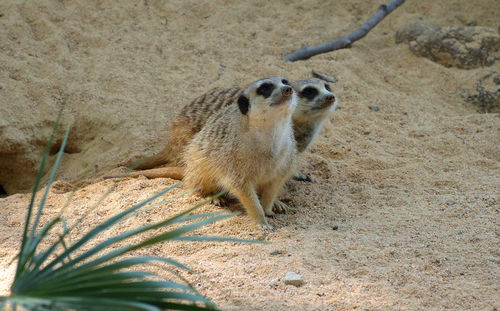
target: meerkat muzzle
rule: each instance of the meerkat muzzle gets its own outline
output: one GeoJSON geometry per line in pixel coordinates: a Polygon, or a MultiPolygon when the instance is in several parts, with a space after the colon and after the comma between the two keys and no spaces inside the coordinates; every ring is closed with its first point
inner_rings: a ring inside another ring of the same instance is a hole
{"type": "Polygon", "coordinates": [[[286,97],[288,97],[292,95],[293,93],[293,89],[289,86],[287,86],[282,88],[282,95],[286,97]]]}
{"type": "Polygon", "coordinates": [[[329,97],[328,95],[326,99],[329,103],[333,103],[335,100],[336,99],[335,96],[331,95],[329,95],[329,97]]]}
{"type": "Polygon", "coordinates": [[[328,95],[324,100],[324,102],[320,105],[312,109],[315,110],[319,110],[324,109],[329,107],[334,103],[336,99],[335,96],[331,95],[328,95]]]}

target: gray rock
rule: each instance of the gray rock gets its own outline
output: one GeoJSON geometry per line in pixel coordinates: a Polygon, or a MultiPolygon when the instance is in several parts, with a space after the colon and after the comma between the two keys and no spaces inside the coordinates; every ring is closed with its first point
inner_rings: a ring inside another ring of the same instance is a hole
{"type": "Polygon", "coordinates": [[[488,113],[495,113],[500,112],[500,77],[497,73],[493,72],[482,77],[476,82],[476,93],[469,93],[466,98],[467,102],[476,106],[479,112],[488,113]]]}
{"type": "Polygon", "coordinates": [[[305,283],[300,275],[293,272],[287,272],[283,280],[284,280],[284,283],[288,285],[292,285],[298,287],[302,286],[305,283]]]}
{"type": "Polygon", "coordinates": [[[414,41],[421,35],[425,32],[434,33],[438,32],[442,29],[439,26],[431,24],[408,24],[396,32],[395,41],[398,44],[405,42],[409,42],[414,41]]]}
{"type": "Polygon", "coordinates": [[[396,43],[408,42],[411,50],[414,54],[425,57],[446,67],[456,67],[464,69],[469,69],[484,66],[491,66],[500,56],[500,35],[497,30],[489,28],[476,26],[466,27],[461,26],[453,27],[440,27],[436,25],[416,24],[409,24],[397,31],[395,38],[396,43]]]}

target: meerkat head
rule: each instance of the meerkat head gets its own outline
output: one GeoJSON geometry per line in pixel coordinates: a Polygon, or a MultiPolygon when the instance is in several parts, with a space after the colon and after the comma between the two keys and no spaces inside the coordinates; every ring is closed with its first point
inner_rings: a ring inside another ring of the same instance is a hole
{"type": "Polygon", "coordinates": [[[294,124],[296,122],[304,123],[307,122],[319,122],[323,120],[333,112],[337,106],[338,103],[335,95],[331,91],[330,86],[325,81],[315,78],[297,81],[291,84],[298,96],[298,105],[293,115],[294,124]]]}
{"type": "Polygon", "coordinates": [[[269,77],[271,78],[262,79],[255,82],[243,90],[237,101],[241,113],[245,115],[255,115],[259,114],[268,115],[271,113],[275,114],[282,114],[291,115],[297,106],[297,98],[293,89],[289,84],[287,80],[281,77],[269,77]]]}

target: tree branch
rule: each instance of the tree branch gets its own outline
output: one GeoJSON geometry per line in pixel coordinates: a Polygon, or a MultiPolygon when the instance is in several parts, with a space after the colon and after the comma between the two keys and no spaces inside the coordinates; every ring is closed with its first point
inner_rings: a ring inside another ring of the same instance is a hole
{"type": "Polygon", "coordinates": [[[395,9],[405,2],[405,0],[393,0],[386,4],[381,5],[375,14],[357,30],[343,37],[336,40],[325,43],[324,44],[312,47],[308,47],[304,45],[298,50],[290,54],[283,57],[284,60],[291,61],[304,60],[316,55],[348,47],[354,42],[362,38],[383,19],[395,9]]]}

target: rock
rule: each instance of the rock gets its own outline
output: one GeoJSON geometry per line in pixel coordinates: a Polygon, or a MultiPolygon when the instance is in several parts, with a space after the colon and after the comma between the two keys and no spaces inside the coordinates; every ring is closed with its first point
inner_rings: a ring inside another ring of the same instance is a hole
{"type": "Polygon", "coordinates": [[[56,180],[58,181],[53,182],[51,186],[51,191],[54,193],[60,194],[69,192],[74,190],[74,186],[71,184],[65,181],[61,180],[56,180]]]}
{"type": "Polygon", "coordinates": [[[395,43],[399,44],[403,42],[408,42],[415,41],[418,37],[424,33],[434,33],[440,31],[441,28],[439,26],[431,24],[410,24],[405,26],[396,32],[395,39],[395,43]]]}
{"type": "Polygon", "coordinates": [[[288,285],[292,285],[298,287],[302,286],[305,283],[300,275],[293,272],[287,272],[287,273],[284,278],[284,283],[288,285]]]}
{"type": "Polygon", "coordinates": [[[476,83],[476,93],[471,94],[469,93],[466,98],[467,102],[476,106],[477,106],[479,111],[485,113],[495,113],[500,112],[500,76],[496,73],[490,73],[480,78],[476,83]]]}
{"type": "Polygon", "coordinates": [[[274,251],[269,254],[272,256],[274,256],[286,254],[288,252],[281,250],[276,250],[278,251],[274,251]]]}
{"type": "Polygon", "coordinates": [[[379,111],[379,107],[377,106],[368,106],[369,109],[373,111],[379,111]]]}
{"type": "Polygon", "coordinates": [[[414,54],[425,57],[446,67],[456,67],[464,69],[469,69],[484,66],[491,66],[500,56],[500,35],[497,30],[485,27],[475,26],[440,27],[436,25],[416,24],[409,24],[397,31],[395,38],[396,43],[408,42],[411,50],[414,54]]]}

